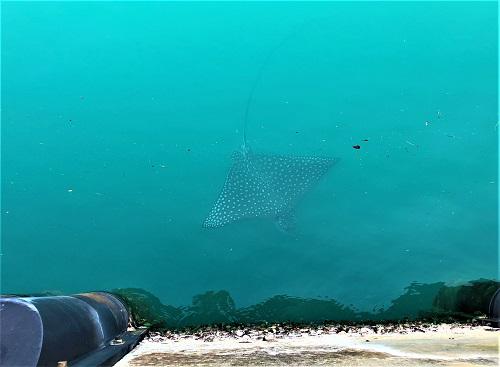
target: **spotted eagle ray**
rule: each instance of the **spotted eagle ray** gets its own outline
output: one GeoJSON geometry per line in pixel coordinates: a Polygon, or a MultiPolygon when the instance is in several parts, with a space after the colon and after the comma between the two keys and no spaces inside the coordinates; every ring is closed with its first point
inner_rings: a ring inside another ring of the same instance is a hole
{"type": "Polygon", "coordinates": [[[295,208],[298,202],[328,171],[338,160],[330,157],[277,155],[254,153],[250,148],[247,141],[247,130],[249,110],[256,87],[261,77],[264,68],[276,50],[287,41],[288,37],[278,47],[274,48],[262,64],[249,94],[244,115],[243,144],[240,150],[233,152],[233,163],[229,171],[221,192],[203,224],[204,228],[217,228],[242,219],[264,217],[273,219],[279,229],[288,232],[294,229],[295,219],[295,208]]]}

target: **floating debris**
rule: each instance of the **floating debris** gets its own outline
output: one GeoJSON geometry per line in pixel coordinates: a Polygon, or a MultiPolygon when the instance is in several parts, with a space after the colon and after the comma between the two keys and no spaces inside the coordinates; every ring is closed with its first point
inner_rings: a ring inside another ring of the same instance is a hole
{"type": "Polygon", "coordinates": [[[360,145],[353,145],[352,147],[355,149],[359,150],[361,147],[360,145]]]}

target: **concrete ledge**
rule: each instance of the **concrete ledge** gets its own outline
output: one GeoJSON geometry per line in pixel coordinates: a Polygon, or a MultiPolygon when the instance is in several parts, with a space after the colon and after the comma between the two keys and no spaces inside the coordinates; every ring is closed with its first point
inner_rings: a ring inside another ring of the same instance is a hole
{"type": "Polygon", "coordinates": [[[169,332],[162,334],[152,334],[135,349],[116,364],[117,367],[140,366],[183,366],[196,365],[201,366],[308,365],[371,366],[414,366],[418,365],[433,366],[497,366],[499,361],[498,356],[499,332],[495,329],[482,326],[441,324],[439,325],[400,327],[390,331],[383,325],[379,326],[360,327],[346,331],[333,327],[317,327],[303,328],[282,334],[275,332],[279,327],[271,326],[265,330],[240,329],[232,330],[230,334],[218,331],[198,332],[191,334],[169,332]]]}

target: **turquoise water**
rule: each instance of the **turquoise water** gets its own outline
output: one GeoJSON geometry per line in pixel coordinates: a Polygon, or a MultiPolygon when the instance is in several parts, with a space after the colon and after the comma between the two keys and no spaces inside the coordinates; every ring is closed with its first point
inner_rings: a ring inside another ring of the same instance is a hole
{"type": "Polygon", "coordinates": [[[497,4],[493,2],[293,3],[137,3],[3,2],[2,15],[2,292],[20,293],[51,291],[66,293],[132,287],[147,289],[167,305],[190,305],[192,297],[208,291],[227,290],[237,307],[248,307],[278,295],[315,299],[333,299],[362,311],[389,306],[412,282],[456,284],[478,278],[497,278],[498,188],[497,4]],[[262,70],[249,111],[248,142],[255,152],[294,155],[318,155],[341,159],[297,205],[295,231],[281,232],[272,220],[258,219],[240,221],[212,230],[201,226],[219,194],[231,164],[231,155],[243,142],[243,117],[249,93],[262,66],[262,70]]]}

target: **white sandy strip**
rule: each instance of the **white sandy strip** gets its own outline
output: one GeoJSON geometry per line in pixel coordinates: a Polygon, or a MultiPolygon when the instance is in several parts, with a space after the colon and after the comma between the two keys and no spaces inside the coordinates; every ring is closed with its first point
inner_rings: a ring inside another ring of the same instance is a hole
{"type": "Polygon", "coordinates": [[[115,365],[119,367],[129,366],[131,361],[137,357],[153,353],[163,353],[167,354],[176,353],[199,355],[205,353],[216,353],[220,355],[243,355],[258,352],[264,352],[270,355],[287,354],[297,354],[303,352],[329,352],[349,349],[383,353],[399,358],[437,360],[442,361],[471,360],[481,358],[486,358],[492,361],[498,361],[498,337],[499,333],[483,327],[452,327],[448,325],[442,325],[435,327],[433,331],[419,332],[377,334],[367,329],[367,332],[311,335],[302,333],[292,334],[267,341],[250,338],[245,339],[236,337],[216,338],[211,342],[196,339],[192,336],[182,337],[176,340],[165,339],[156,341],[146,340],[115,365]],[[485,345],[490,347],[485,349],[481,347],[485,345]]]}

